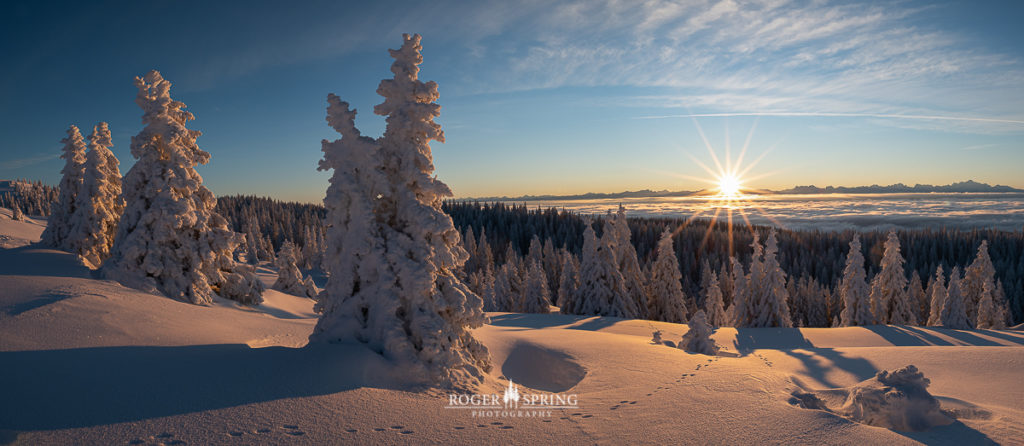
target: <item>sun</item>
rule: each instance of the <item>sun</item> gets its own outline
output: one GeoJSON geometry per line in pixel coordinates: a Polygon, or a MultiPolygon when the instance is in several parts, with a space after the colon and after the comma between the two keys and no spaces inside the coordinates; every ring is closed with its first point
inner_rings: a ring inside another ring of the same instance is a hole
{"type": "Polygon", "coordinates": [[[718,183],[719,197],[727,199],[732,199],[740,197],[742,194],[742,184],[740,179],[734,174],[725,174],[718,177],[718,183]]]}

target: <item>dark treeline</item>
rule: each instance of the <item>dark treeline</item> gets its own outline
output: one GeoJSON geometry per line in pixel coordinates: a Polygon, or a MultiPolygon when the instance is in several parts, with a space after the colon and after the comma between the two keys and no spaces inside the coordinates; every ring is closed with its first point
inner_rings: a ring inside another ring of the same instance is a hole
{"type": "MultiPolygon", "coordinates": [[[[966,266],[972,261],[982,240],[989,240],[989,251],[999,279],[1006,292],[1014,324],[1024,319],[1024,231],[1011,232],[989,229],[966,230],[941,228],[896,231],[901,243],[907,275],[915,271],[926,284],[940,264],[947,272],[955,265],[966,266]]],[[[527,252],[531,238],[536,234],[542,241],[550,238],[555,246],[564,247],[578,257],[582,247],[582,234],[588,221],[596,223],[593,227],[600,237],[605,216],[590,217],[563,210],[532,208],[522,204],[463,202],[447,202],[443,207],[463,234],[469,226],[477,236],[485,229],[497,263],[505,262],[503,256],[509,242],[521,256],[527,252]]],[[[666,228],[674,232],[674,244],[682,272],[684,292],[692,296],[700,295],[702,265],[706,260],[714,270],[724,270],[731,254],[747,264],[752,253],[753,233],[744,224],[734,226],[730,243],[728,224],[722,222],[714,224],[703,218],[689,222],[681,218],[628,218],[632,240],[642,265],[649,264],[661,234],[666,228]]],[[[834,289],[842,274],[848,248],[855,231],[779,230],[779,261],[789,277],[808,277],[834,289]]],[[[888,230],[860,232],[869,280],[878,271],[888,230]]],[[[763,241],[767,238],[768,227],[756,227],[763,241]]]]}
{"type": "Polygon", "coordinates": [[[0,181],[0,207],[12,209],[18,207],[25,215],[42,216],[48,216],[51,211],[51,205],[56,202],[60,190],[56,187],[44,184],[40,181],[30,182],[26,180],[0,181]]]}

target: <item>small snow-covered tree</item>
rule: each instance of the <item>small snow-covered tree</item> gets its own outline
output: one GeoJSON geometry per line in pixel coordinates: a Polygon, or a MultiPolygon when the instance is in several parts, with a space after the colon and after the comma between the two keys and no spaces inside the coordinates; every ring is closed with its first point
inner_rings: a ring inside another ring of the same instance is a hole
{"type": "Polygon", "coordinates": [[[866,281],[866,274],[864,268],[864,258],[861,251],[860,234],[855,234],[853,239],[850,243],[850,248],[838,292],[845,306],[841,314],[841,326],[860,326],[874,324],[875,319],[871,309],[871,304],[869,298],[869,291],[866,281]]]}
{"type": "Polygon", "coordinates": [[[579,286],[579,275],[574,261],[570,252],[566,250],[563,253],[563,262],[558,290],[558,305],[562,314],[574,314],[577,303],[576,297],[576,291],[579,286]]]}
{"type": "Polygon", "coordinates": [[[547,286],[547,278],[540,263],[532,261],[528,267],[527,277],[524,286],[523,298],[517,311],[524,313],[537,313],[546,314],[550,312],[551,303],[550,300],[550,292],[547,286]]]}
{"type": "Polygon", "coordinates": [[[980,303],[985,293],[986,286],[990,291],[990,295],[995,288],[995,269],[988,252],[988,240],[983,240],[977,250],[976,257],[969,266],[965,269],[961,287],[968,319],[972,321],[978,320],[978,311],[980,303]]]}
{"type": "Polygon", "coordinates": [[[990,287],[992,282],[984,282],[984,286],[977,310],[977,315],[975,323],[975,327],[982,329],[990,329],[1001,328],[1002,315],[998,310],[994,303],[992,290],[990,287]]]}
{"type": "Polygon", "coordinates": [[[881,262],[881,271],[872,279],[870,298],[876,324],[917,325],[916,312],[917,302],[911,302],[906,289],[907,281],[903,267],[904,260],[900,252],[900,243],[895,231],[889,231],[884,247],[884,253],[881,262]]]}
{"type": "Polygon", "coordinates": [[[524,281],[515,259],[511,259],[501,267],[495,277],[494,292],[494,311],[509,312],[518,311],[522,304],[524,292],[524,281]]]}
{"type": "Polygon", "coordinates": [[[95,126],[89,138],[90,149],[86,156],[83,181],[77,200],[75,213],[72,218],[73,225],[69,234],[67,244],[71,252],[78,254],[90,265],[97,268],[108,256],[116,234],[117,226],[124,209],[124,204],[121,194],[121,175],[119,169],[119,162],[109,149],[113,144],[107,122],[102,122],[95,126]]]}
{"type": "Polygon", "coordinates": [[[434,120],[439,114],[437,83],[418,80],[419,65],[422,61],[420,35],[404,35],[402,47],[391,51],[393,79],[382,80],[377,91],[385,100],[374,108],[375,114],[387,116],[385,134],[377,140],[362,136],[354,124],[355,113],[334,94],[328,96],[328,123],[343,136],[339,141],[322,141],[324,157],[319,169],[334,170],[324,202],[327,211],[326,224],[328,228],[325,267],[330,277],[314,308],[321,315],[309,342],[359,342],[400,365],[413,379],[424,378],[429,382],[458,387],[481,381],[491,366],[488,351],[469,331],[484,324],[483,300],[458,279],[455,272],[463,266],[469,255],[461,247],[460,234],[441,207],[443,199],[452,195],[450,188],[434,176],[430,140],[444,141],[443,131],[434,120]]]}
{"type": "Polygon", "coordinates": [[[726,312],[724,308],[723,299],[721,289],[717,275],[714,271],[710,271],[710,278],[707,282],[707,289],[704,290],[704,297],[705,313],[709,324],[714,327],[724,326],[727,322],[726,312]]]}
{"type": "Polygon", "coordinates": [[[943,327],[956,329],[969,329],[973,328],[972,323],[967,317],[964,299],[962,294],[960,285],[963,279],[959,267],[954,267],[951,273],[947,290],[947,295],[940,314],[941,324],[943,327]]]}
{"type": "Polygon", "coordinates": [[[687,319],[687,310],[685,304],[685,295],[682,290],[681,274],[677,258],[673,246],[672,233],[666,230],[662,234],[657,247],[657,256],[652,266],[647,293],[650,297],[647,312],[651,319],[675,323],[685,323],[687,319]]]}
{"type": "Polygon", "coordinates": [[[317,290],[310,277],[303,278],[302,274],[297,265],[298,259],[298,250],[294,244],[290,241],[285,241],[277,255],[276,264],[278,268],[278,278],[272,286],[273,289],[293,295],[316,298],[317,294],[317,290]]]}
{"type": "Polygon", "coordinates": [[[171,297],[196,304],[212,303],[214,294],[246,304],[257,305],[262,302],[263,286],[251,268],[235,263],[232,253],[243,240],[241,235],[230,230],[225,219],[215,211],[216,198],[204,185],[194,166],[209,162],[210,154],[200,149],[195,141],[202,133],[187,128],[185,124],[194,118],[181,102],[173,100],[169,95],[170,83],[154,70],[134,82],[139,90],[136,101],[143,111],[144,130],[132,138],[130,150],[137,161],[123,178],[125,206],[109,257],[102,267],[103,275],[127,286],[160,291],[171,297]]]}
{"type": "Polygon", "coordinates": [[[72,219],[77,208],[77,202],[82,186],[85,171],[86,151],[86,144],[77,126],[71,125],[67,131],[67,136],[60,141],[64,143],[61,158],[65,160],[65,164],[61,172],[62,178],[59,184],[59,193],[57,202],[52,206],[47,225],[41,236],[41,243],[46,246],[62,249],[68,249],[67,239],[72,229],[74,224],[72,219]]]}
{"type": "Polygon", "coordinates": [[[688,352],[709,355],[716,355],[719,349],[712,338],[710,336],[714,329],[708,324],[704,310],[698,310],[688,323],[689,327],[688,331],[683,337],[678,347],[688,352]]]}
{"type": "Polygon", "coordinates": [[[944,272],[941,265],[937,267],[932,284],[929,288],[931,292],[930,301],[930,310],[927,322],[927,326],[941,326],[941,313],[947,297],[947,288],[945,284],[944,272]]]}
{"type": "Polygon", "coordinates": [[[24,221],[25,217],[20,205],[21,204],[15,203],[12,206],[12,215],[11,219],[14,221],[24,221]]]}

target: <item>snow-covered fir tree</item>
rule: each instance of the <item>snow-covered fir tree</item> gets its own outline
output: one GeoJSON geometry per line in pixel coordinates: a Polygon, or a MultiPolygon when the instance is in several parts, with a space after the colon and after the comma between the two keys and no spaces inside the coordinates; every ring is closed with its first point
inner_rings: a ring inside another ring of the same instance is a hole
{"type": "Polygon", "coordinates": [[[988,240],[983,240],[977,249],[976,257],[964,271],[964,277],[961,283],[961,288],[968,319],[972,321],[978,320],[978,313],[980,302],[985,294],[984,289],[988,288],[990,297],[995,288],[995,269],[988,252],[988,240]]]}
{"type": "Polygon", "coordinates": [[[563,252],[563,265],[561,269],[561,273],[558,290],[558,305],[562,314],[574,314],[577,303],[575,298],[577,290],[579,286],[579,274],[572,254],[567,250],[563,252]]]}
{"type": "Polygon", "coordinates": [[[876,324],[913,325],[918,323],[916,318],[918,303],[910,301],[910,297],[906,289],[907,281],[903,267],[904,260],[900,252],[900,243],[895,231],[890,231],[884,246],[884,252],[881,262],[881,271],[872,279],[870,298],[876,324]]]}
{"type": "Polygon", "coordinates": [[[936,268],[936,273],[932,280],[929,290],[931,291],[930,295],[929,316],[926,323],[929,326],[942,326],[942,321],[941,315],[947,296],[947,288],[945,284],[944,272],[941,265],[936,268]]]}
{"type": "Polygon", "coordinates": [[[680,342],[678,348],[682,349],[688,352],[709,355],[716,355],[719,349],[710,336],[714,329],[708,324],[704,310],[698,310],[693,316],[688,323],[689,329],[680,342]]]}
{"type": "Polygon", "coordinates": [[[959,329],[969,329],[973,328],[973,323],[968,319],[965,306],[964,298],[961,290],[962,276],[959,267],[954,267],[950,275],[946,298],[940,314],[941,326],[948,328],[959,329]]]}
{"type": "Polygon", "coordinates": [[[920,276],[916,270],[911,272],[911,276],[907,288],[909,300],[915,312],[916,322],[919,325],[927,322],[928,318],[928,313],[929,299],[924,290],[920,276]]]}
{"type": "Polygon", "coordinates": [[[844,305],[841,315],[841,326],[861,326],[874,324],[875,319],[871,309],[869,290],[866,280],[866,273],[864,269],[864,258],[861,250],[860,235],[856,233],[850,244],[845,267],[838,291],[844,305]]]}
{"type": "Polygon", "coordinates": [[[687,319],[687,310],[685,304],[685,295],[682,290],[681,277],[678,260],[673,246],[672,233],[666,230],[662,234],[657,247],[656,259],[651,267],[647,293],[650,297],[647,312],[650,319],[676,323],[685,323],[687,319]]]}
{"type": "Polygon", "coordinates": [[[290,241],[285,241],[276,257],[276,265],[278,268],[278,277],[271,289],[298,296],[302,296],[312,298],[316,298],[317,294],[317,290],[315,285],[310,277],[303,278],[302,274],[297,264],[298,260],[298,248],[290,241]]]}
{"type": "Polygon", "coordinates": [[[524,313],[535,313],[546,314],[550,312],[551,303],[550,292],[547,286],[547,278],[540,263],[532,261],[528,267],[523,294],[519,307],[516,311],[524,313]]]}
{"type": "MultiPolygon", "coordinates": [[[[749,317],[749,294],[746,281],[747,276],[741,263],[736,257],[730,257],[731,269],[731,279],[733,294],[733,298],[731,304],[727,307],[726,314],[727,320],[735,327],[740,326],[741,323],[745,324],[749,317]]],[[[755,253],[759,248],[759,244],[756,240],[757,235],[755,233],[755,253]]]]}
{"type": "Polygon", "coordinates": [[[12,205],[12,215],[11,219],[14,221],[23,221],[26,219],[24,214],[19,204],[12,205]]]}
{"type": "Polygon", "coordinates": [[[622,317],[651,318],[656,317],[647,313],[650,307],[648,294],[644,282],[644,275],[639,263],[637,254],[631,239],[631,233],[626,216],[626,210],[621,204],[615,216],[606,221],[604,238],[608,239],[608,243],[613,247],[618,267],[623,279],[623,284],[627,294],[627,298],[633,302],[630,308],[635,308],[635,312],[630,316],[622,317]]]}
{"type": "Polygon", "coordinates": [[[539,265],[543,265],[543,246],[538,236],[535,233],[531,239],[525,261],[528,269],[531,263],[535,263],[539,265]]]}
{"type": "Polygon", "coordinates": [[[706,309],[706,305],[704,299],[706,296],[706,290],[708,289],[712,270],[707,259],[705,259],[701,262],[700,279],[700,284],[699,288],[701,292],[693,301],[693,313],[698,309],[706,309]]]}
{"type": "Polygon", "coordinates": [[[64,144],[60,158],[65,159],[65,164],[61,172],[62,178],[59,184],[59,193],[58,200],[52,208],[47,225],[41,236],[41,244],[60,249],[68,249],[67,239],[74,225],[73,217],[77,208],[77,199],[82,187],[85,169],[86,153],[86,144],[77,126],[71,125],[67,131],[67,136],[60,141],[64,144]]]}
{"type": "Polygon", "coordinates": [[[105,276],[131,287],[157,290],[171,297],[196,304],[210,304],[215,294],[253,306],[262,303],[263,286],[252,269],[234,262],[233,253],[244,238],[228,228],[226,220],[215,211],[216,198],[204,185],[194,166],[209,162],[210,154],[200,149],[195,141],[202,133],[187,128],[186,123],[194,118],[181,102],[173,100],[169,94],[170,84],[155,70],[134,81],[139,90],[135,103],[142,108],[144,128],[132,139],[130,149],[137,161],[123,178],[125,207],[109,257],[101,269],[105,276]]]}
{"type": "Polygon", "coordinates": [[[751,275],[747,282],[751,297],[754,303],[752,317],[747,327],[792,327],[792,323],[787,302],[789,298],[786,286],[786,274],[782,269],[777,257],[778,249],[776,231],[772,227],[766,242],[762,262],[752,262],[751,275]]]}
{"type": "Polygon", "coordinates": [[[107,122],[102,122],[95,126],[89,137],[89,151],[86,156],[83,180],[77,200],[75,213],[72,217],[73,224],[69,234],[67,244],[70,251],[82,257],[86,263],[94,267],[99,267],[108,256],[116,234],[117,226],[124,209],[121,184],[122,180],[119,168],[119,162],[110,150],[113,145],[107,122]]]}
{"type": "Polygon", "coordinates": [[[479,259],[476,253],[477,248],[475,236],[472,225],[466,227],[462,237],[463,247],[469,256],[466,262],[463,266],[463,270],[466,274],[468,276],[476,272],[480,269],[481,265],[478,264],[479,259]]]}
{"type": "Polygon", "coordinates": [[[711,326],[716,327],[724,326],[727,322],[726,312],[724,308],[723,296],[717,275],[714,271],[710,271],[710,278],[707,282],[707,287],[704,291],[704,302],[707,321],[711,326]]]}
{"type": "Polygon", "coordinates": [[[628,318],[635,318],[637,313],[635,302],[627,296],[622,275],[619,271],[614,248],[614,236],[607,228],[602,239],[597,239],[593,229],[589,224],[584,233],[584,246],[580,269],[580,284],[575,295],[576,311],[570,314],[598,315],[628,318]]]}
{"type": "Polygon", "coordinates": [[[543,249],[543,269],[548,281],[548,286],[552,293],[553,304],[557,304],[557,292],[560,282],[562,262],[563,258],[560,251],[555,249],[551,238],[546,238],[543,249]]]}
{"type": "Polygon", "coordinates": [[[402,48],[389,51],[395,60],[391,68],[394,78],[381,81],[377,91],[385,100],[374,108],[375,114],[387,116],[385,134],[377,140],[362,136],[354,124],[355,113],[334,94],[328,96],[328,122],[343,138],[323,144],[322,170],[334,170],[324,202],[327,212],[327,252],[324,262],[329,279],[314,308],[321,316],[310,338],[310,342],[360,342],[398,364],[413,377],[422,377],[432,383],[459,387],[482,381],[491,367],[488,351],[469,331],[484,324],[483,301],[455,276],[468,258],[451,218],[441,210],[442,200],[452,195],[450,188],[434,176],[430,140],[444,141],[443,131],[434,120],[440,113],[437,84],[418,80],[421,47],[419,35],[404,35],[402,48]]]}

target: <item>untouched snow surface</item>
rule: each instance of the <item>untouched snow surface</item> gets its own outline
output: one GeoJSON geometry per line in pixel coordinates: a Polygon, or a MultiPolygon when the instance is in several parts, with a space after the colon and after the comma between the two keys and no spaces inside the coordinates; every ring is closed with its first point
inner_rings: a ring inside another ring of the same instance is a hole
{"type": "MultiPolygon", "coordinates": [[[[1024,363],[1024,334],[1018,331],[958,330],[893,326],[873,326],[824,329],[720,328],[711,336],[723,350],[714,358],[650,343],[652,330],[661,329],[664,341],[679,342],[687,325],[612,318],[545,314],[490,313],[491,322],[473,332],[490,350],[494,367],[481,392],[501,394],[511,378],[523,393],[558,392],[578,395],[578,409],[554,409],[550,417],[510,418],[475,418],[466,410],[447,410],[448,391],[412,388],[378,355],[358,345],[304,345],[316,322],[311,300],[268,290],[263,304],[254,308],[219,299],[204,308],[93,279],[92,273],[68,253],[26,246],[0,251],[0,444],[577,444],[763,444],[767,443],[862,444],[1020,444],[1024,435],[1024,387],[1019,384],[1024,363]],[[872,386],[879,370],[893,371],[913,363],[930,381],[928,388],[951,423],[917,432],[898,431],[850,421],[831,402],[854,389],[872,386]],[[814,394],[825,405],[812,409],[793,396],[814,394]]],[[[274,281],[273,270],[260,269],[261,280],[274,281]]],[[[14,224],[0,218],[4,231],[14,224]]]]}

